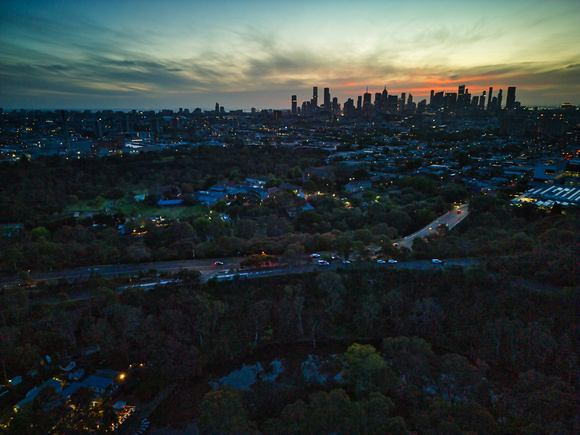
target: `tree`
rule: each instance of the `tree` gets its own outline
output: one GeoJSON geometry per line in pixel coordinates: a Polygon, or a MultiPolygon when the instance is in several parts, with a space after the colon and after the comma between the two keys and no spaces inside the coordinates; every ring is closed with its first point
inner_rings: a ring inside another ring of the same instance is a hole
{"type": "Polygon", "coordinates": [[[252,434],[257,432],[253,424],[248,418],[246,411],[243,406],[240,393],[228,385],[223,385],[215,390],[206,394],[200,406],[198,420],[197,420],[201,434],[252,434]]]}
{"type": "Polygon", "coordinates": [[[370,345],[363,345],[355,343],[348,348],[344,355],[345,363],[342,373],[342,377],[348,389],[358,396],[388,390],[394,382],[394,376],[391,369],[387,365],[385,361],[378,353],[374,347],[370,345]]]}
{"type": "Polygon", "coordinates": [[[304,252],[304,247],[299,243],[295,243],[288,245],[284,253],[284,257],[288,262],[291,267],[299,263],[302,255],[304,252]]]}
{"type": "Polygon", "coordinates": [[[40,226],[33,229],[30,233],[31,238],[36,241],[37,240],[41,238],[47,238],[50,234],[50,233],[44,226],[40,226]]]}
{"type": "Polygon", "coordinates": [[[441,358],[440,373],[436,383],[436,390],[442,397],[453,405],[457,404],[459,401],[470,400],[473,395],[478,382],[481,377],[476,368],[470,364],[465,357],[455,354],[446,354],[441,358]]]}
{"type": "Polygon", "coordinates": [[[354,248],[354,244],[350,237],[346,236],[342,236],[335,239],[334,247],[341,256],[347,261],[354,248]]]}
{"type": "Polygon", "coordinates": [[[318,287],[322,292],[324,296],[323,303],[325,318],[330,322],[334,320],[342,311],[344,303],[342,295],[343,296],[345,289],[340,276],[332,272],[327,271],[319,274],[316,280],[318,287]]]}

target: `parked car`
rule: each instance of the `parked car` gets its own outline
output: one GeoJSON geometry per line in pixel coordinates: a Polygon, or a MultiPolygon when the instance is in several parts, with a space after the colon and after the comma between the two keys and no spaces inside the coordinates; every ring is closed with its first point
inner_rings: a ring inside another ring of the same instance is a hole
{"type": "Polygon", "coordinates": [[[441,260],[437,259],[432,259],[432,263],[435,264],[441,264],[442,262],[441,260]]]}
{"type": "Polygon", "coordinates": [[[397,264],[397,260],[391,259],[387,261],[389,262],[387,263],[392,264],[397,264]]]}
{"type": "Polygon", "coordinates": [[[318,263],[319,266],[329,266],[329,262],[324,260],[319,260],[318,263]]]}
{"type": "Polygon", "coordinates": [[[377,260],[377,264],[386,264],[386,261],[382,260],[377,260]]]}

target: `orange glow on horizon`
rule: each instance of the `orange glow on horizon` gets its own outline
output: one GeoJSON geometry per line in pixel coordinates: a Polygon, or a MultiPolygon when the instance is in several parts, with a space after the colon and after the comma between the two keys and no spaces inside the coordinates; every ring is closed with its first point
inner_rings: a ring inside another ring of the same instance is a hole
{"type": "MultiPolygon", "coordinates": [[[[476,77],[466,77],[458,79],[427,79],[422,81],[425,85],[407,87],[403,84],[399,83],[395,84],[391,88],[387,83],[386,87],[389,94],[400,94],[404,92],[408,96],[410,93],[414,97],[420,97],[429,96],[431,91],[438,92],[457,92],[458,85],[465,85],[466,89],[470,92],[472,96],[478,96],[484,91],[488,91],[489,87],[493,87],[493,95],[497,96],[498,90],[503,89],[505,98],[505,92],[509,86],[517,86],[520,91],[530,87],[521,86],[516,83],[511,83],[508,79],[507,81],[501,80],[501,84],[497,77],[492,76],[488,77],[484,76],[478,76],[476,77]]],[[[356,95],[362,94],[366,91],[367,85],[359,82],[348,82],[334,89],[338,89],[342,88],[343,92],[348,93],[352,92],[352,87],[361,89],[356,95]]],[[[368,85],[369,93],[373,94],[383,92],[384,84],[378,89],[373,85],[368,85]]],[[[417,83],[420,80],[412,80],[417,83]]]]}

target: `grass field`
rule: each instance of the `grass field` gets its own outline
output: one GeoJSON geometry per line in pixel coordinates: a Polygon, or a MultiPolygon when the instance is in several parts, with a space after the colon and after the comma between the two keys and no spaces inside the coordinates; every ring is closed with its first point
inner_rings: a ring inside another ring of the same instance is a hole
{"type": "Polygon", "coordinates": [[[121,199],[123,200],[105,201],[99,209],[93,201],[83,201],[73,204],[68,205],[65,210],[66,214],[71,213],[80,212],[81,216],[91,213],[97,213],[101,212],[110,213],[122,212],[127,217],[138,216],[147,217],[160,216],[167,219],[184,219],[193,216],[204,216],[209,215],[208,207],[203,205],[187,206],[179,206],[163,207],[153,206],[144,202],[135,202],[131,199],[121,199]]]}

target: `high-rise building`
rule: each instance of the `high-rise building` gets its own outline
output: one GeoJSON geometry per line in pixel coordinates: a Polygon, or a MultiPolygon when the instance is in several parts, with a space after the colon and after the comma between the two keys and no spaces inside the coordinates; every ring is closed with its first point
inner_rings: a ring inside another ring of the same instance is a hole
{"type": "Polygon", "coordinates": [[[389,94],[387,99],[386,106],[386,111],[390,113],[394,113],[397,111],[398,105],[398,96],[395,94],[389,94]]]}
{"type": "Polygon", "coordinates": [[[388,92],[385,84],[385,87],[382,93],[381,102],[381,110],[385,110],[388,98],[388,92]]]}
{"type": "Polygon", "coordinates": [[[372,96],[371,95],[368,91],[368,87],[367,86],[366,91],[363,96],[363,108],[367,108],[371,106],[372,102],[371,100],[372,96]]]}
{"type": "Polygon", "coordinates": [[[490,110],[491,106],[492,98],[493,87],[489,87],[488,99],[487,106],[487,110],[490,110]]]}
{"type": "Polygon", "coordinates": [[[501,89],[499,89],[497,100],[497,109],[501,109],[502,101],[502,94],[503,90],[501,89]]]}
{"type": "Polygon", "coordinates": [[[355,110],[354,106],[354,102],[350,97],[344,104],[343,114],[348,117],[354,115],[355,110]]]}
{"type": "Polygon", "coordinates": [[[332,101],[332,111],[335,113],[339,113],[340,111],[340,106],[338,102],[338,98],[336,97],[334,97],[332,101]]]}
{"type": "Polygon", "coordinates": [[[430,100],[429,104],[430,106],[434,106],[435,103],[434,98],[434,90],[431,90],[430,93],[430,100]]]}
{"type": "Polygon", "coordinates": [[[357,106],[356,108],[357,110],[361,110],[362,106],[362,96],[359,95],[357,99],[357,106]]]}
{"type": "Polygon", "coordinates": [[[515,107],[516,97],[516,87],[508,87],[507,95],[506,100],[506,108],[508,109],[512,109],[515,107]]]}
{"type": "Polygon", "coordinates": [[[329,110],[331,109],[331,105],[330,92],[329,88],[324,88],[324,109],[329,110]]]}
{"type": "Polygon", "coordinates": [[[458,88],[458,96],[461,96],[465,94],[465,85],[459,85],[458,88]]]}
{"type": "Polygon", "coordinates": [[[296,95],[292,95],[291,102],[291,107],[292,115],[296,115],[297,113],[297,97],[296,95]]]}
{"type": "Polygon", "coordinates": [[[318,89],[315,85],[315,87],[313,87],[313,96],[311,102],[311,109],[314,110],[318,107],[318,101],[317,103],[318,93],[318,89]]]}
{"type": "Polygon", "coordinates": [[[403,92],[401,95],[400,106],[400,110],[401,112],[405,110],[406,95],[407,94],[403,92]]]}

